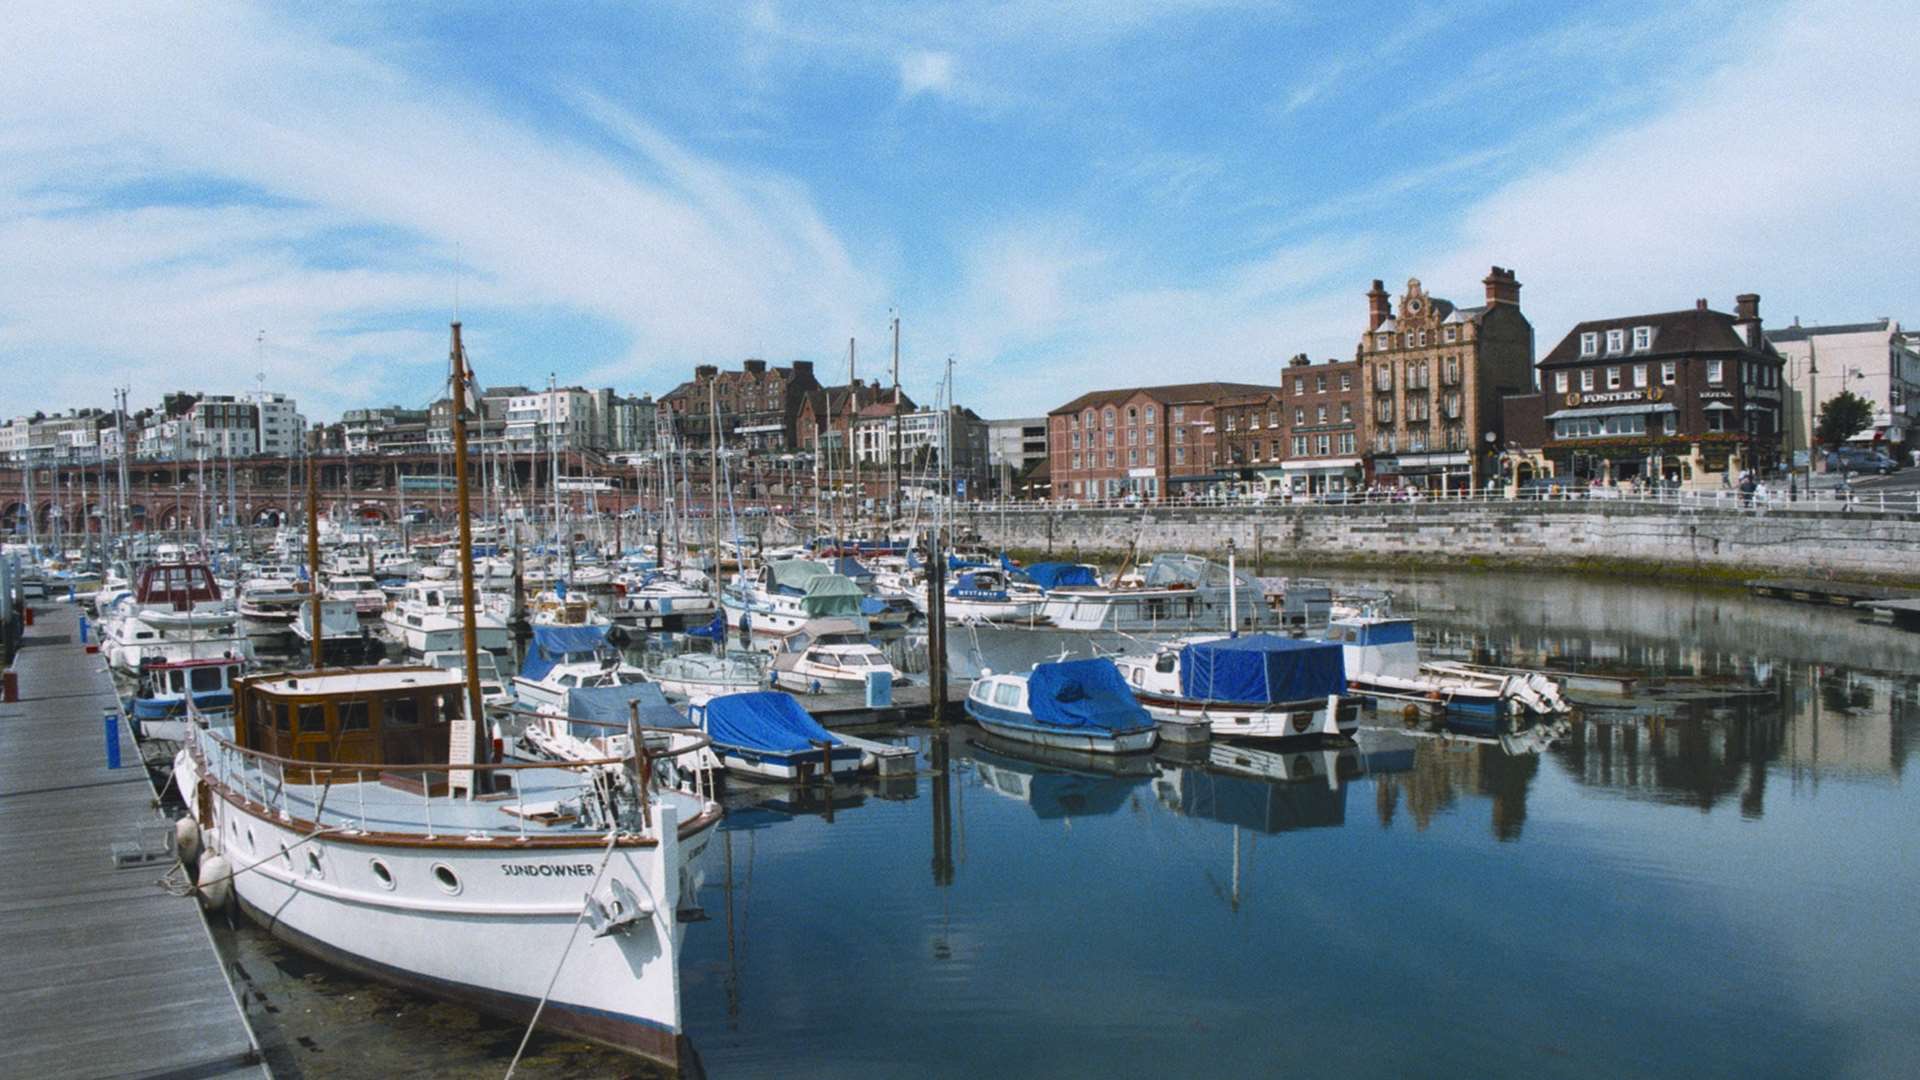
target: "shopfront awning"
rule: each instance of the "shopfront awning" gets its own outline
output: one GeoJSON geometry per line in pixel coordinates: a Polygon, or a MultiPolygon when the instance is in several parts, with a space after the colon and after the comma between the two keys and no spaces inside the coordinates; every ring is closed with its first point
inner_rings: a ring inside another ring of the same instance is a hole
{"type": "Polygon", "coordinates": [[[1714,401],[1703,407],[1707,411],[1734,411],[1732,406],[1720,401],[1714,401]]]}
{"type": "Polygon", "coordinates": [[[1289,460],[1281,463],[1281,469],[1289,472],[1302,471],[1344,471],[1361,468],[1362,461],[1358,457],[1343,458],[1289,460]]]}
{"type": "MultiPolygon", "coordinates": [[[[1464,467],[1469,464],[1469,455],[1463,452],[1458,453],[1424,453],[1402,454],[1390,459],[1402,470],[1456,466],[1464,467]]],[[[1377,463],[1382,459],[1375,459],[1377,463]]]]}
{"type": "Polygon", "coordinates": [[[1166,483],[1170,486],[1185,484],[1238,482],[1241,478],[1237,473],[1217,473],[1212,473],[1174,476],[1167,478],[1166,483]]]}
{"type": "MultiPolygon", "coordinates": [[[[1648,404],[1637,404],[1591,408],[1580,408],[1562,409],[1547,415],[1545,419],[1549,421],[1566,418],[1616,416],[1621,415],[1639,415],[1677,411],[1676,406],[1670,403],[1648,404]]],[[[1706,408],[1715,408],[1710,405],[1706,408]]]]}

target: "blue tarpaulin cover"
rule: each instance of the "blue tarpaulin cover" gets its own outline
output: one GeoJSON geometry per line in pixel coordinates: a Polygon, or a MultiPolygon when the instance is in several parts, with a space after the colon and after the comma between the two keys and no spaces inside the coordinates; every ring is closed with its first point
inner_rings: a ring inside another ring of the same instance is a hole
{"type": "Polygon", "coordinates": [[[1024,573],[1028,580],[1046,590],[1066,586],[1095,586],[1099,583],[1092,567],[1086,565],[1057,562],[1036,563],[1025,569],[1024,573]]]}
{"type": "Polygon", "coordinates": [[[533,627],[533,639],[520,671],[520,676],[532,680],[541,680],[570,653],[595,653],[606,644],[607,628],[602,626],[552,626],[538,625],[533,627]]]}
{"type": "Polygon", "coordinates": [[[718,696],[709,700],[705,707],[706,731],[716,744],[768,751],[803,751],[815,749],[815,744],[824,741],[839,746],[839,740],[817,723],[793,697],[779,692],[759,691],[718,696]]]}
{"type": "Polygon", "coordinates": [[[690,636],[699,637],[720,642],[725,642],[727,634],[727,623],[724,613],[717,611],[713,618],[706,626],[691,628],[685,632],[690,636]]]}
{"type": "Polygon", "coordinates": [[[689,728],[692,722],[668,702],[657,684],[640,683],[604,687],[574,688],[567,697],[568,716],[572,719],[597,721],[597,724],[569,724],[570,733],[580,738],[592,738],[624,733],[629,719],[629,702],[639,702],[639,724],[644,727],[665,728],[689,728]],[[615,728],[599,726],[611,723],[615,728]]]}
{"type": "Polygon", "coordinates": [[[857,580],[872,578],[873,572],[862,564],[858,559],[850,556],[841,556],[830,560],[829,565],[834,572],[849,578],[857,580]]]}
{"type": "Polygon", "coordinates": [[[1346,679],[1341,645],[1332,642],[1293,639],[1270,635],[1253,635],[1185,645],[1180,654],[1181,695],[1194,700],[1246,703],[1276,703],[1319,698],[1346,692],[1346,679]]]}
{"type": "Polygon", "coordinates": [[[1109,731],[1121,731],[1153,726],[1153,722],[1143,707],[1139,705],[1111,660],[1100,658],[1039,664],[1028,676],[1028,709],[1036,721],[1064,728],[1092,728],[1109,731]]]}

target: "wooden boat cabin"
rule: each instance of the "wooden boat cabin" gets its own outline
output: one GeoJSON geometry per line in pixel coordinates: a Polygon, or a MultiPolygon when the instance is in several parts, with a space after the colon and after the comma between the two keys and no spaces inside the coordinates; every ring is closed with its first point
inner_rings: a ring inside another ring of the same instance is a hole
{"type": "MultiPolygon", "coordinates": [[[[428,666],[381,666],[248,676],[235,682],[235,742],[242,747],[286,758],[319,763],[447,766],[452,723],[463,715],[465,686],[461,673],[428,666]]],[[[289,767],[288,778],[298,783],[324,780],[327,774],[289,767]]]]}

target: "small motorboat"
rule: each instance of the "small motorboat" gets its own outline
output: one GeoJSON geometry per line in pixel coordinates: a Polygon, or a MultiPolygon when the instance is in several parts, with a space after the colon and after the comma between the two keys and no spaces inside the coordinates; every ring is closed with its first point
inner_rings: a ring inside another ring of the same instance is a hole
{"type": "MultiPolygon", "coordinates": [[[[320,637],[322,657],[328,660],[370,661],[379,659],[384,654],[384,645],[373,636],[371,626],[361,623],[354,601],[322,598],[320,602],[320,637]]],[[[291,629],[293,635],[309,650],[313,641],[313,604],[310,598],[297,611],[291,629]]]]}
{"type": "Polygon", "coordinates": [[[772,661],[772,675],[777,685],[794,692],[815,693],[864,690],[873,675],[880,675],[890,682],[898,682],[899,675],[885,654],[871,642],[858,624],[844,619],[817,619],[783,639],[772,661]]]}
{"type": "Polygon", "coordinates": [[[1358,729],[1363,701],[1349,695],[1341,648],[1337,643],[1257,634],[1244,636],[1193,638],[1161,645],[1150,655],[1116,657],[1115,664],[1135,696],[1155,719],[1205,720],[1216,737],[1272,739],[1314,735],[1351,737],[1358,729]]]}
{"type": "Polygon", "coordinates": [[[704,730],[712,744],[712,749],[727,770],[750,776],[787,781],[805,781],[829,769],[834,776],[854,773],[860,769],[865,751],[844,743],[817,723],[793,697],[775,690],[717,696],[690,708],[691,719],[704,730]]]}
{"type": "Polygon", "coordinates": [[[572,689],[647,682],[646,673],[623,660],[618,650],[608,643],[608,626],[567,626],[537,625],[532,628],[532,640],[519,673],[513,680],[513,692],[521,707],[529,710],[551,705],[563,712],[572,689]]]}
{"type": "Polygon", "coordinates": [[[968,714],[985,730],[1001,737],[1053,748],[1113,754],[1150,750],[1158,737],[1154,720],[1132,695],[1111,659],[1062,660],[1037,665],[1027,674],[996,674],[987,669],[971,686],[965,707],[968,714]]]}
{"type": "Polygon", "coordinates": [[[198,659],[156,660],[142,665],[131,703],[132,726],[143,740],[181,741],[185,738],[189,712],[203,714],[226,711],[232,707],[234,682],[244,672],[247,660],[237,656],[222,656],[198,659]]]}

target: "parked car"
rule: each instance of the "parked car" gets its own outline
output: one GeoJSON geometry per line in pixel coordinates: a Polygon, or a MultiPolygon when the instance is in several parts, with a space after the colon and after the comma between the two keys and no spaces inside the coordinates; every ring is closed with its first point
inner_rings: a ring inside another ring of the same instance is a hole
{"type": "Polygon", "coordinates": [[[1900,465],[1896,460],[1881,452],[1862,448],[1844,447],[1829,453],[1827,460],[1828,472],[1863,472],[1884,475],[1899,469],[1900,465]]]}

